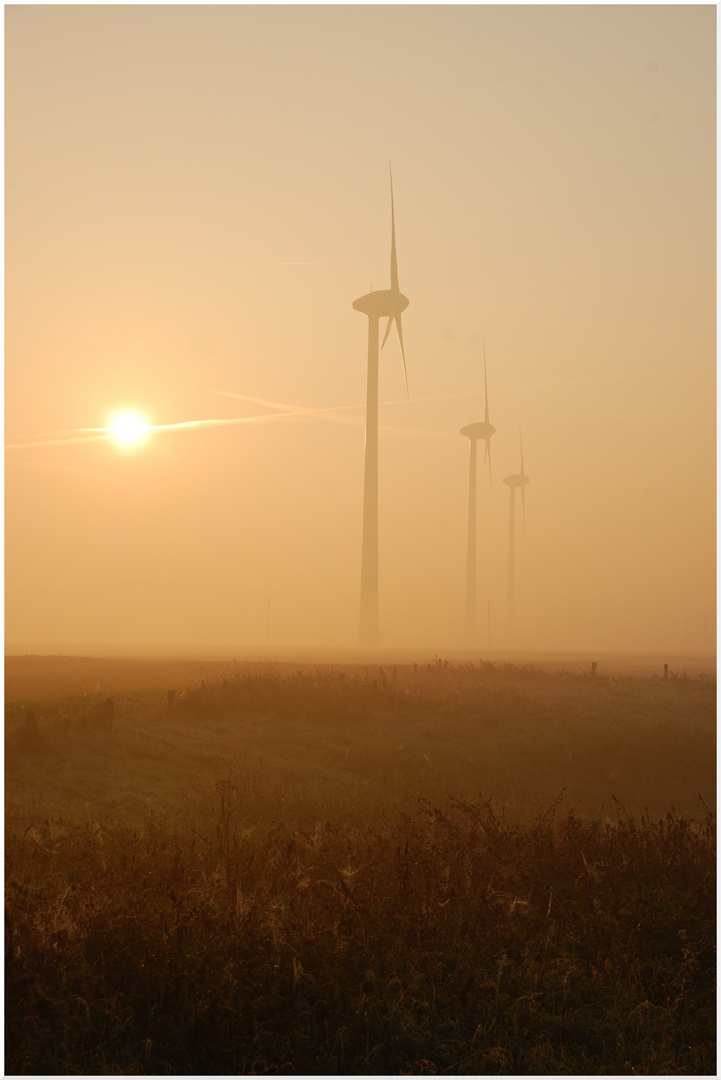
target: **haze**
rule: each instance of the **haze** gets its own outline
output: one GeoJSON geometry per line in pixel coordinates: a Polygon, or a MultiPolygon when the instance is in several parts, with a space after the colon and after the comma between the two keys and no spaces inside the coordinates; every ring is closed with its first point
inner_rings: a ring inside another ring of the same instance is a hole
{"type": "Polygon", "coordinates": [[[711,652],[715,644],[716,13],[714,6],[319,6],[11,6],[6,8],[6,445],[6,642],[23,648],[134,645],[163,649],[354,647],[358,637],[368,321],[351,306],[361,294],[390,287],[390,164],[392,160],[399,284],[410,303],[402,319],[410,398],[394,331],[380,355],[379,509],[380,625],[383,647],[455,648],[463,645],[469,444],[459,429],[483,418],[483,349],[487,358],[493,470],[492,486],[480,446],[478,474],[478,649],[499,648],[711,652]],[[518,512],[515,636],[507,621],[508,474],[519,472],[519,429],[527,474],[524,530],[518,512]],[[160,427],[134,446],[92,433],[122,409],[160,427]],[[292,412],[263,423],[186,424],[292,412]]]}

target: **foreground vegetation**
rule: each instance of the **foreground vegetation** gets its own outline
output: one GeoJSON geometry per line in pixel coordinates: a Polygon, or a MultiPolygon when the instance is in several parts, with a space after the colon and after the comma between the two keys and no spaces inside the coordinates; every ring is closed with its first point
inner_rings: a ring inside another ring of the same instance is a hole
{"type": "Polygon", "coordinates": [[[167,715],[161,694],[116,699],[112,720],[92,698],[33,703],[42,714],[12,713],[6,750],[9,817],[6,840],[6,1074],[460,1073],[468,1074],[715,1073],[715,821],[703,802],[713,768],[714,687],[706,680],[591,680],[488,665],[456,669],[438,663],[414,672],[229,672],[224,682],[192,688],[167,715]],[[160,750],[165,773],[180,759],[183,768],[145,803],[120,800],[132,773],[144,784],[160,750]],[[646,793],[666,810],[631,812],[625,802],[642,754],[646,793]],[[580,792],[586,781],[598,804],[545,795],[571,767],[580,792]],[[99,802],[85,774],[97,768],[114,794],[99,802]],[[679,773],[690,797],[687,807],[670,808],[679,773]],[[202,757],[193,739],[198,736],[221,752],[202,757]],[[51,785],[42,806],[37,777],[51,785]]]}

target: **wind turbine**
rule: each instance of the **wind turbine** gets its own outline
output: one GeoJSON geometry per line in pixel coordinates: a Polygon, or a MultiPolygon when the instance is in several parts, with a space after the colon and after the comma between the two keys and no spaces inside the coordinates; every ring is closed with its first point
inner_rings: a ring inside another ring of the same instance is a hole
{"type": "Polygon", "coordinates": [[[530,478],[525,474],[523,458],[522,435],[520,441],[521,464],[519,473],[511,475],[503,479],[503,483],[509,485],[509,536],[508,559],[508,623],[511,634],[515,633],[515,490],[520,487],[521,494],[523,519],[525,524],[525,488],[530,478]]]}
{"type": "Polygon", "coordinates": [[[378,392],[379,322],[381,318],[389,318],[381,348],[386,344],[392,324],[396,324],[400,346],[407,391],[408,385],[400,316],[410,302],[399,290],[397,266],[392,171],[390,180],[391,192],[392,231],[390,268],[391,286],[388,290],[372,291],[353,302],[353,308],[368,315],[368,355],[365,460],[359,641],[362,646],[377,646],[379,639],[378,601],[378,392]]]}
{"type": "Polygon", "coordinates": [[[484,420],[466,426],[459,432],[470,439],[467,554],[466,581],[465,630],[468,644],[475,644],[477,627],[477,545],[476,536],[477,514],[476,507],[477,443],[479,439],[485,440],[485,450],[484,461],[487,457],[489,468],[489,481],[491,476],[490,440],[496,429],[490,422],[489,413],[485,348],[484,344],[484,383],[485,397],[484,420]]]}

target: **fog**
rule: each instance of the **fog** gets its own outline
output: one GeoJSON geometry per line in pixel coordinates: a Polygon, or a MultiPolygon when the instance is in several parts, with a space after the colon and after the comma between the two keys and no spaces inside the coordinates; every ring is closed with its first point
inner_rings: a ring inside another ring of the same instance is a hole
{"type": "Polygon", "coordinates": [[[13,7],[6,9],[6,643],[23,649],[126,648],[264,651],[358,646],[368,322],[352,305],[360,295],[390,287],[392,160],[399,287],[410,302],[402,318],[409,395],[395,328],[379,354],[379,624],[380,648],[709,653],[715,649],[716,11],[706,7],[13,7]],[[464,637],[469,446],[459,429],[484,418],[483,353],[487,362],[492,474],[479,442],[477,488],[477,639],[464,637]],[[528,484],[516,508],[515,632],[507,616],[509,476],[520,471],[520,433],[528,484]],[[134,410],[152,426],[146,438],[124,447],[106,430],[117,410],[134,410]],[[267,420],[182,427],[187,421],[267,420]]]}

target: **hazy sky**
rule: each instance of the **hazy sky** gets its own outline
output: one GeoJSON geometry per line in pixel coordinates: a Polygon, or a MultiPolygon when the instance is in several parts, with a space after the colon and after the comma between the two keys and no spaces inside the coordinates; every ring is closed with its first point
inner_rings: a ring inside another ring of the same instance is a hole
{"type": "Polygon", "coordinates": [[[269,596],[272,644],[352,645],[358,638],[367,322],[351,305],[363,292],[389,287],[390,213],[388,162],[392,158],[400,287],[410,301],[403,322],[410,400],[394,333],[380,354],[380,620],[384,644],[448,647],[463,643],[468,444],[458,429],[483,415],[483,342],[488,364],[493,481],[479,468],[479,608],[490,611],[494,647],[511,645],[506,624],[508,489],[500,479],[519,470],[519,424],[527,474],[525,535],[518,524],[517,644],[541,649],[696,650],[711,646],[715,606],[716,10],[711,6],[10,6],[5,8],[6,445],[52,441],[6,451],[6,641],[264,646],[269,596]],[[154,425],[272,414],[260,400],[303,409],[353,408],[261,423],[162,429],[131,450],[109,439],[62,443],[68,432],[103,427],[119,408],[134,408],[154,425]]]}

